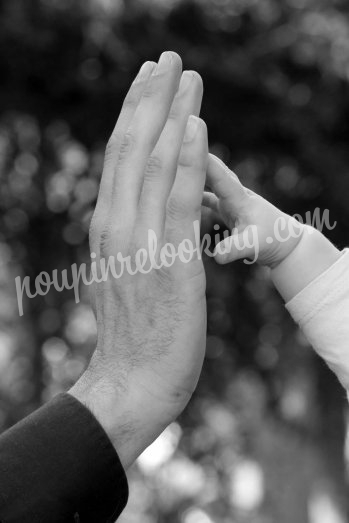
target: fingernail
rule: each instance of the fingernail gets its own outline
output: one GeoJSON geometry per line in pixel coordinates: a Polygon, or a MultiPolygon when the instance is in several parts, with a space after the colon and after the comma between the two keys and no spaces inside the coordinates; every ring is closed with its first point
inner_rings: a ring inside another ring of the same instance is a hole
{"type": "Polygon", "coordinates": [[[181,93],[183,93],[191,83],[193,78],[193,74],[191,72],[187,71],[185,71],[182,75],[180,83],[178,92],[181,93]]]}
{"type": "Polygon", "coordinates": [[[156,64],[154,62],[148,61],[142,65],[136,78],[138,80],[143,80],[148,77],[154,68],[156,64]]]}
{"type": "Polygon", "coordinates": [[[193,115],[190,115],[187,123],[183,140],[183,142],[189,142],[193,140],[197,132],[199,122],[199,118],[193,115]]]}
{"type": "Polygon", "coordinates": [[[154,72],[154,74],[160,74],[165,72],[169,70],[171,66],[172,62],[172,54],[169,52],[165,52],[161,54],[159,61],[156,68],[154,72]]]}

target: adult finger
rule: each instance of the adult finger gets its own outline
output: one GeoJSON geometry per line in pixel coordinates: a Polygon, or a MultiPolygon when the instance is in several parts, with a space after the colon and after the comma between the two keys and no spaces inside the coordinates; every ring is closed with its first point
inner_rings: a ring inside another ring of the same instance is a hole
{"type": "Polygon", "coordinates": [[[191,115],[188,120],[179,159],[175,181],[167,203],[166,216],[166,240],[172,242],[177,243],[185,239],[189,239],[195,242],[194,222],[200,219],[202,197],[204,188],[208,154],[207,135],[207,130],[204,121],[195,116],[191,115]]]}
{"type": "Polygon", "coordinates": [[[99,256],[99,242],[98,231],[101,231],[107,216],[110,211],[112,200],[112,196],[115,173],[115,166],[119,153],[120,144],[124,134],[129,125],[143,93],[152,72],[157,63],[148,61],[144,63],[125,97],[121,111],[114,129],[108,142],[106,149],[103,172],[101,179],[98,197],[94,214],[91,224],[90,239],[91,250],[99,256]]]}
{"type": "Polygon", "coordinates": [[[182,69],[181,58],[174,52],[165,52],[161,56],[159,61],[151,76],[129,126],[122,139],[117,166],[117,173],[113,195],[112,221],[120,219],[132,223],[136,215],[146,166],[149,158],[162,132],[167,120],[174,97],[178,89],[182,69]]]}
{"type": "Polygon", "coordinates": [[[163,131],[148,161],[145,172],[138,213],[138,219],[144,230],[153,229],[158,236],[162,234],[165,221],[166,205],[176,174],[179,154],[181,149],[185,129],[189,116],[199,114],[202,100],[203,88],[201,77],[195,71],[185,71],[182,75],[179,88],[173,102],[163,131]]]}

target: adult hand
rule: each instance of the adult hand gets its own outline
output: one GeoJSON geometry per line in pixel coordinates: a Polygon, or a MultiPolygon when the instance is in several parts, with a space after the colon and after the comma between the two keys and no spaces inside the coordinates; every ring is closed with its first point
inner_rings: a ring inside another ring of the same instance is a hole
{"type": "MultiPolygon", "coordinates": [[[[70,392],[90,408],[105,429],[114,445],[125,468],[181,413],[196,387],[204,358],[206,327],[205,276],[200,256],[194,255],[188,264],[177,258],[171,266],[131,275],[126,271],[117,279],[110,275],[107,280],[94,286],[94,303],[98,328],[97,346],[88,369],[70,392]]],[[[208,155],[206,126],[198,116],[202,97],[202,81],[197,73],[183,70],[178,54],[167,52],[162,54],[158,63],[147,62],[141,69],[126,98],[115,129],[108,144],[99,195],[90,233],[91,252],[95,253],[97,264],[121,253],[124,258],[129,256],[133,270],[135,253],[141,248],[148,248],[148,230],[153,230],[158,240],[157,261],[164,245],[169,242],[176,249],[185,238],[195,242],[193,222],[199,219],[208,155]]]]}

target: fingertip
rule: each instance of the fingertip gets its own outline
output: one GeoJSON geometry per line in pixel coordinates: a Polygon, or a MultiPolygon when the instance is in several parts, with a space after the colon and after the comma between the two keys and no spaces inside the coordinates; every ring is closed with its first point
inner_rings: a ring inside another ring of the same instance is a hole
{"type": "Polygon", "coordinates": [[[214,161],[217,157],[217,156],[210,152],[209,151],[209,156],[212,161],[214,161]]]}
{"type": "Polygon", "coordinates": [[[199,117],[197,117],[198,121],[198,131],[196,139],[201,141],[200,142],[201,146],[205,149],[205,171],[207,167],[208,157],[208,131],[207,126],[204,120],[199,117]]]}
{"type": "Polygon", "coordinates": [[[220,158],[215,155],[211,153],[209,153],[209,165],[213,167],[213,169],[217,170],[218,169],[221,171],[225,171],[223,172],[229,171],[229,169],[226,165],[220,158]]]}
{"type": "Polygon", "coordinates": [[[156,68],[157,63],[154,61],[148,61],[145,63],[150,64],[147,67],[152,70],[154,70],[155,66],[156,68]]]}
{"type": "Polygon", "coordinates": [[[219,254],[215,248],[213,255],[215,262],[220,265],[224,265],[229,261],[226,254],[219,254]]]}
{"type": "MultiPolygon", "coordinates": [[[[218,157],[211,153],[208,154],[207,173],[208,181],[214,185],[210,188],[213,189],[216,187],[217,181],[221,179],[225,171],[225,167],[223,163],[218,157]]],[[[221,194],[218,195],[221,196],[221,194]]]]}
{"type": "Polygon", "coordinates": [[[202,119],[195,115],[189,115],[183,139],[183,144],[187,144],[194,141],[200,134],[207,134],[207,128],[205,123],[202,119]]]}
{"type": "Polygon", "coordinates": [[[204,191],[202,198],[202,205],[212,208],[217,206],[219,202],[219,200],[217,196],[213,193],[209,191],[204,191]]]}
{"type": "Polygon", "coordinates": [[[134,83],[141,82],[143,82],[149,78],[154,69],[156,65],[156,63],[152,61],[145,61],[147,62],[143,63],[135,79],[134,83]]]}
{"type": "Polygon", "coordinates": [[[200,117],[198,118],[199,120],[202,132],[207,135],[208,132],[206,122],[202,119],[200,117]]]}
{"type": "Polygon", "coordinates": [[[182,69],[182,60],[179,54],[174,51],[168,50],[169,51],[164,51],[161,55],[159,59],[159,61],[164,54],[168,55],[171,59],[171,66],[177,69],[183,70],[182,69]]]}
{"type": "Polygon", "coordinates": [[[220,158],[213,154],[214,153],[209,152],[209,156],[211,161],[215,162],[219,162],[217,163],[222,164],[222,160],[220,160],[220,158]]]}
{"type": "Polygon", "coordinates": [[[187,75],[187,74],[191,76],[192,81],[195,85],[195,87],[200,94],[202,95],[203,91],[203,81],[201,76],[197,71],[193,70],[185,70],[183,73],[183,75],[187,75]]]}

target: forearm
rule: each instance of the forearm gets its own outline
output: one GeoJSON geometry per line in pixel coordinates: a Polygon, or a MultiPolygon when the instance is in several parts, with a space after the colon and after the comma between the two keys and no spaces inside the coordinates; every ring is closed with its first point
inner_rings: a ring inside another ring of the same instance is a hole
{"type": "Polygon", "coordinates": [[[341,254],[339,250],[321,233],[317,230],[309,226],[304,226],[304,231],[301,239],[297,246],[281,263],[271,270],[271,278],[276,288],[285,301],[288,302],[337,261],[341,254]]]}
{"type": "Polygon", "coordinates": [[[286,307],[294,319],[299,325],[310,344],[334,372],[343,386],[349,391],[349,325],[347,319],[349,307],[349,251],[339,252],[318,230],[310,235],[307,227],[301,242],[288,258],[272,271],[272,278],[274,283],[286,302],[286,307]]]}

